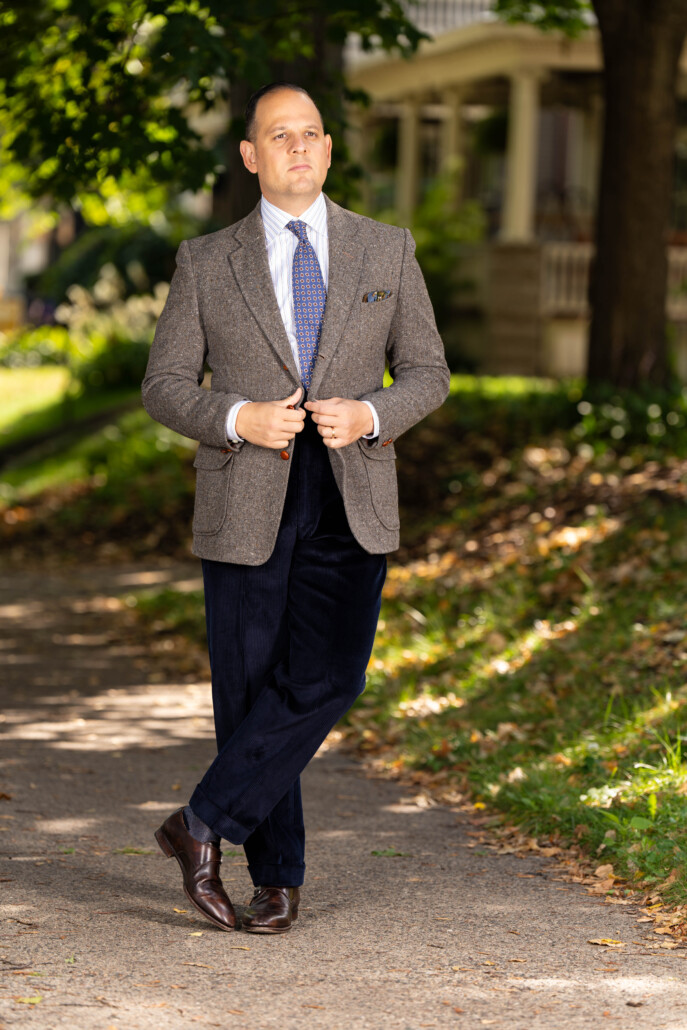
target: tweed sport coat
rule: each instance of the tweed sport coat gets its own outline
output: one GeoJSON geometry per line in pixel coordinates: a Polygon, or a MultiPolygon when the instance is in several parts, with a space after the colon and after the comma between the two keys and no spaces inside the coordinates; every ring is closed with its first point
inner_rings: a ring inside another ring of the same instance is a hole
{"type": "MultiPolygon", "coordinates": [[[[296,437],[284,451],[226,440],[226,419],[232,404],[244,398],[254,401],[280,400],[294,392],[300,381],[271,280],[259,203],[247,217],[229,227],[181,243],[167,301],[157,326],[142,389],[144,408],[155,420],[200,443],[195,459],[196,489],[193,525],[193,553],[202,558],[259,566],[269,558],[276,542],[296,437]],[[202,386],[206,364],[212,371],[210,391],[202,386]]],[[[377,222],[344,209],[326,197],[329,243],[329,283],[318,353],[308,398],[312,400],[339,397],[371,400],[379,416],[380,434],[372,443],[362,440],[328,453],[353,534],[367,552],[385,554],[399,545],[399,519],[394,440],[443,402],[449,389],[449,374],[426,287],[414,253],[415,245],[409,230],[377,222]],[[382,388],[386,361],[394,384],[382,388]]]]}

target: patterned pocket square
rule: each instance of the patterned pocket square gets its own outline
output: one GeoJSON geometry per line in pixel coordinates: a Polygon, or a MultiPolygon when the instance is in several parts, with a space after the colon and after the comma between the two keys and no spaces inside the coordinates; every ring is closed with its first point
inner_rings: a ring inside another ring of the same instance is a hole
{"type": "Polygon", "coordinates": [[[391,296],[392,291],[388,290],[379,290],[365,293],[362,298],[362,303],[370,303],[387,299],[391,296]]]}

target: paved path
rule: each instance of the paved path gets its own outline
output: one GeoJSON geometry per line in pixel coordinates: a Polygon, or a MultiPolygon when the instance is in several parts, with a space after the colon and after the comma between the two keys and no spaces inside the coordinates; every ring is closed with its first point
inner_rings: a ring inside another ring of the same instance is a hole
{"type": "MultiPolygon", "coordinates": [[[[303,777],[309,831],[308,878],[298,926],[287,935],[271,937],[219,931],[192,910],[181,891],[178,867],[159,852],[151,835],[166,813],[185,801],[212,756],[213,735],[207,683],[160,681],[160,666],[127,632],[108,598],[157,580],[195,580],[197,567],[159,569],[85,570],[75,575],[4,573],[0,578],[5,741],[0,806],[0,884],[2,908],[0,1027],[111,1029],[195,1027],[411,1030],[427,1027],[590,1030],[687,1029],[687,951],[654,952],[641,945],[652,933],[630,907],[609,905],[556,878],[539,857],[501,856],[475,845],[463,816],[442,807],[420,809],[394,784],[372,780],[336,750],[323,750],[303,777]],[[586,943],[591,938],[616,938],[628,944],[617,954],[586,943]],[[390,847],[404,853],[394,858],[372,855],[390,847]]],[[[252,891],[241,852],[225,844],[225,883],[240,908],[252,891]]]]}

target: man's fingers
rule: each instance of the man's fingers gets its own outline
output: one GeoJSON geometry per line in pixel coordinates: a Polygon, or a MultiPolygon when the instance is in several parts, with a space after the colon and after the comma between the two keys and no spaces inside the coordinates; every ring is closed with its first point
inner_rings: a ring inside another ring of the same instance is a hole
{"type": "Polygon", "coordinates": [[[291,406],[295,406],[299,401],[303,393],[302,387],[298,387],[290,396],[280,401],[275,402],[281,407],[287,408],[291,406]]]}
{"type": "Polygon", "coordinates": [[[332,425],[340,424],[341,414],[332,412],[328,414],[319,414],[315,413],[311,414],[312,420],[317,424],[327,425],[328,424],[332,425]]]}
{"type": "Polygon", "coordinates": [[[341,402],[341,398],[329,398],[329,399],[317,401],[307,401],[304,406],[307,410],[313,413],[323,414],[330,413],[335,413],[341,402]]]}

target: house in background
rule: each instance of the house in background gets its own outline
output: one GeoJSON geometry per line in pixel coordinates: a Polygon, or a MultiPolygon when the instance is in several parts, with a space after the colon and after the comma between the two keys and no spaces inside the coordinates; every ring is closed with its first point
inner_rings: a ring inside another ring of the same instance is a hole
{"type": "MultiPolygon", "coordinates": [[[[362,51],[355,37],[350,38],[345,53],[348,84],[365,90],[373,101],[364,114],[351,111],[350,144],[364,170],[363,199],[365,211],[374,215],[392,207],[407,221],[443,170],[453,170],[460,198],[480,201],[488,226],[484,243],[466,246],[458,277],[471,285],[455,292],[455,322],[446,336],[451,359],[482,372],[562,376],[584,374],[589,316],[588,295],[603,122],[602,56],[594,23],[576,40],[521,25],[508,25],[494,17],[492,0],[422,0],[410,9],[413,20],[432,36],[410,60],[362,51]]],[[[53,233],[29,240],[23,217],[0,223],[0,332],[21,323],[25,317],[24,278],[45,268],[75,233],[74,218],[66,213],[53,233]]],[[[671,323],[675,367],[687,382],[687,49],[682,58],[680,127],[675,150],[675,186],[669,254],[669,289],[667,313],[671,323]]],[[[212,138],[226,129],[227,111],[216,111],[212,125],[198,126],[212,138]]],[[[208,193],[187,196],[196,215],[209,214],[208,193]]]]}
{"type": "MultiPolygon", "coordinates": [[[[371,214],[390,206],[408,218],[442,169],[458,167],[461,197],[481,201],[489,228],[485,242],[468,250],[461,273],[474,283],[471,294],[459,293],[457,317],[462,327],[463,358],[483,372],[578,376],[585,371],[588,319],[588,292],[603,123],[602,59],[599,36],[594,24],[577,40],[522,25],[509,25],[495,18],[490,0],[430,0],[413,9],[411,17],[434,38],[422,44],[413,60],[363,53],[353,39],[347,49],[348,85],[366,90],[373,103],[351,130],[351,145],[365,171],[364,202],[371,214]]],[[[684,111],[676,151],[676,177],[670,246],[668,315],[673,327],[676,366],[687,380],[687,187],[687,119],[684,111]]],[[[683,88],[687,94],[687,50],[682,59],[683,88]]]]}

